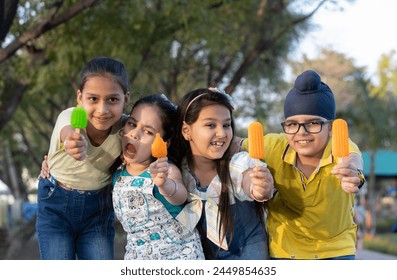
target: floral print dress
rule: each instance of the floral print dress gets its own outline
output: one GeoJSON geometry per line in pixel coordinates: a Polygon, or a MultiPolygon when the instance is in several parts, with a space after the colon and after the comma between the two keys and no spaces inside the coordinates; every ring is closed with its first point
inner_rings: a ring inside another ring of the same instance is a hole
{"type": "Polygon", "coordinates": [[[113,206],[117,217],[127,234],[127,240],[126,251],[124,259],[166,260],[181,259],[204,259],[204,256],[199,235],[197,230],[190,231],[180,223],[177,219],[173,217],[168,209],[175,207],[167,202],[160,194],[151,177],[147,171],[138,176],[131,176],[124,168],[115,174],[113,192],[113,206]]]}

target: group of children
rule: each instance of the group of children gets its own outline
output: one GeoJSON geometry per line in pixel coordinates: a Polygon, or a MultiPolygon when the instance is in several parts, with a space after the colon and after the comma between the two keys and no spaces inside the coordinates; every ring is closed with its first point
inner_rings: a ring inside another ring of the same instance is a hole
{"type": "Polygon", "coordinates": [[[259,165],[249,157],[247,141],[238,138],[234,133],[233,106],[228,95],[215,88],[204,88],[190,91],[175,106],[163,93],[143,96],[135,103],[129,115],[123,115],[123,110],[129,103],[130,96],[127,75],[123,64],[113,59],[102,57],[91,60],[82,72],[80,88],[77,93],[77,104],[86,109],[88,116],[88,127],[77,134],[70,125],[71,108],[64,111],[59,116],[53,132],[47,161],[50,174],[39,179],[37,229],[41,259],[114,259],[114,213],[127,234],[125,259],[256,259],[355,259],[356,226],[353,220],[354,195],[362,183],[359,173],[362,168],[361,154],[356,145],[350,141],[350,155],[340,163],[331,155],[331,124],[335,117],[335,104],[333,93],[314,71],[306,71],[297,78],[285,101],[283,129],[286,133],[264,135],[266,151],[259,165]],[[152,157],[151,146],[157,133],[167,142],[167,156],[158,158],[152,157]]]}

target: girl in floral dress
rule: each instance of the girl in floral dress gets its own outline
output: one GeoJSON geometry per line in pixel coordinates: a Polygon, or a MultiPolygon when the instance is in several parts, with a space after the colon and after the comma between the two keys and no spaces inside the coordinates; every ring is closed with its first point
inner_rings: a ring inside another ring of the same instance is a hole
{"type": "Polygon", "coordinates": [[[165,157],[156,159],[151,156],[151,147],[157,132],[168,144],[175,131],[174,125],[176,121],[176,106],[167,99],[164,94],[159,95],[150,95],[143,97],[135,103],[129,118],[124,126],[122,144],[124,162],[114,175],[113,182],[113,204],[116,216],[122,225],[127,234],[127,241],[125,259],[204,259],[204,255],[197,229],[190,230],[182,225],[176,218],[183,208],[187,198],[187,190],[183,184],[180,170],[165,157]]]}

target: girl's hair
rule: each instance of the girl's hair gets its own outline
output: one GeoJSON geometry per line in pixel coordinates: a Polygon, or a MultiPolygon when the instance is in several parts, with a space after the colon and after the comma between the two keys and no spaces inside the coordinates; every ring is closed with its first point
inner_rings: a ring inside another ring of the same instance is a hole
{"type": "MultiPolygon", "coordinates": [[[[177,112],[176,105],[169,100],[164,94],[152,94],[148,95],[142,97],[136,101],[131,110],[131,114],[134,109],[139,105],[145,105],[156,106],[159,110],[159,116],[162,122],[161,126],[165,133],[162,138],[165,142],[172,139],[175,133],[176,129],[177,112]]],[[[176,153],[170,151],[173,150],[172,145],[169,145],[168,150],[169,150],[168,157],[171,161],[175,160],[172,155],[176,153]]]]}
{"type": "MultiPolygon", "coordinates": [[[[183,122],[190,125],[197,121],[200,113],[203,108],[212,105],[223,105],[229,110],[231,118],[231,127],[234,135],[234,122],[232,114],[233,108],[228,95],[223,93],[213,91],[204,88],[202,89],[198,89],[188,93],[179,101],[177,114],[178,118],[177,133],[175,139],[175,143],[177,154],[177,165],[181,168],[182,161],[185,156],[189,165],[193,163],[191,150],[189,142],[185,140],[182,134],[182,130],[183,122]]],[[[232,184],[230,176],[229,165],[232,156],[231,145],[229,146],[221,159],[215,160],[217,172],[222,184],[219,204],[220,224],[225,230],[224,235],[219,237],[223,240],[228,232],[230,235],[230,242],[233,237],[233,222],[228,191],[228,185],[232,184]]]]}
{"type": "Polygon", "coordinates": [[[111,58],[103,57],[97,57],[88,62],[85,66],[81,73],[79,90],[83,91],[85,84],[89,78],[96,76],[104,76],[109,75],[113,77],[115,81],[120,85],[125,95],[129,90],[129,84],[127,72],[125,67],[123,63],[117,60],[111,58]]]}

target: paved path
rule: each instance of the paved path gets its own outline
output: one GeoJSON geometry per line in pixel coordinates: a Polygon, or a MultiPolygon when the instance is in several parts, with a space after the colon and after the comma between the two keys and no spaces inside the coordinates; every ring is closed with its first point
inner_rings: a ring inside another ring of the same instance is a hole
{"type": "MultiPolygon", "coordinates": [[[[397,256],[389,255],[363,249],[358,249],[356,256],[356,260],[397,260],[397,256]]],[[[30,241],[26,244],[24,252],[16,260],[39,260],[39,255],[37,241],[36,237],[32,237],[30,241]]],[[[115,258],[119,260],[123,259],[124,249],[124,240],[116,240],[115,245],[115,258]]]]}
{"type": "Polygon", "coordinates": [[[358,260],[397,260],[397,256],[389,255],[372,251],[371,251],[364,249],[360,249],[357,251],[356,258],[358,260]]]}

